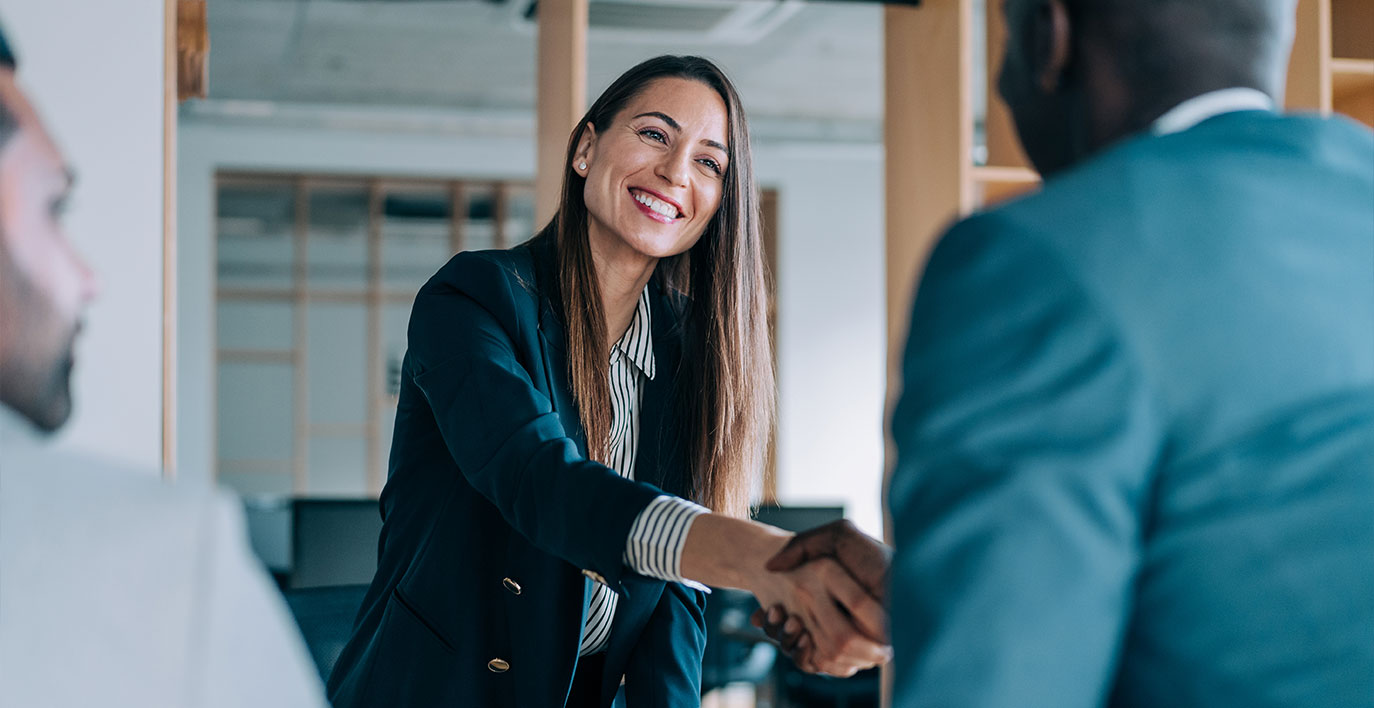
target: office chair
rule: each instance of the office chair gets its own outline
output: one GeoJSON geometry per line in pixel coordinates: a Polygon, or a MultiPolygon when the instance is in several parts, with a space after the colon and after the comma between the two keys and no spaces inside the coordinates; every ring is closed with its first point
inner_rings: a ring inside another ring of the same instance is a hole
{"type": "Polygon", "coordinates": [[[354,622],[368,588],[368,584],[358,584],[286,590],[283,594],[301,632],[322,680],[327,680],[339,655],[352,633],[354,622]]]}
{"type": "Polygon", "coordinates": [[[764,633],[750,624],[750,615],[758,606],[752,595],[746,592],[726,589],[715,589],[708,598],[705,613],[707,641],[704,653],[701,690],[703,695],[728,684],[744,682],[758,684],[766,680],[773,668],[778,653],[764,633]]]}

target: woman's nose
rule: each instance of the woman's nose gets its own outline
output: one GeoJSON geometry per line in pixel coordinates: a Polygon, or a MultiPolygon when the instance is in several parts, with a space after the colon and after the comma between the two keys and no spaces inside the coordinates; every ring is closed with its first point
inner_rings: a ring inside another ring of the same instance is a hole
{"type": "Polygon", "coordinates": [[[674,150],[668,152],[659,163],[658,174],[672,185],[683,187],[687,186],[688,174],[690,163],[690,157],[685,150],[674,150]]]}

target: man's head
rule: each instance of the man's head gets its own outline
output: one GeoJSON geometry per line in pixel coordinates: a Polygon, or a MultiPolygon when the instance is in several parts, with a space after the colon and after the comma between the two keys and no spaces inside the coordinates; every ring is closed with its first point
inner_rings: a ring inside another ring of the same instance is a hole
{"type": "Polygon", "coordinates": [[[1233,87],[1251,87],[1280,99],[1293,32],[1295,0],[1006,0],[1007,47],[998,88],[1010,107],[1025,151],[1042,174],[1050,174],[1072,165],[1106,145],[1144,129],[1175,104],[1208,91],[1233,87]]]}
{"type": "Polygon", "coordinates": [[[61,155],[16,82],[13,59],[0,34],[0,404],[8,406],[45,431],[56,430],[69,416],[72,408],[69,381],[73,360],[73,347],[82,312],[95,295],[96,283],[92,273],[67,240],[60,222],[63,203],[71,187],[71,177],[61,155]]]}

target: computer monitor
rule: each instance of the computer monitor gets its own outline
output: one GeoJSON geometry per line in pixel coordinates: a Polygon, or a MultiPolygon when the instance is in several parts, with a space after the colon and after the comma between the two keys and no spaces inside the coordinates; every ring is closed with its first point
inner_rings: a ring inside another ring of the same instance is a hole
{"type": "Polygon", "coordinates": [[[752,516],[756,520],[792,532],[800,532],[844,518],[844,508],[840,506],[788,506],[766,505],[758,508],[752,516]]]}
{"type": "Polygon", "coordinates": [[[296,589],[325,586],[363,584],[370,583],[376,570],[378,546],[382,523],[377,500],[368,499],[298,499],[293,501],[292,548],[292,564],[289,586],[296,589]]]}

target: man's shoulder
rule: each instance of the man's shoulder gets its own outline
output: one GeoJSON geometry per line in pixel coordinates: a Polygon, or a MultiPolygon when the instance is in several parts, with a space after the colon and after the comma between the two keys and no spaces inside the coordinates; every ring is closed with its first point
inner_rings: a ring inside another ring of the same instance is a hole
{"type": "Polygon", "coordinates": [[[82,456],[53,451],[46,453],[8,456],[0,480],[0,505],[6,526],[16,523],[47,528],[70,541],[59,548],[51,547],[51,537],[32,532],[6,538],[2,545],[29,544],[68,556],[97,555],[112,549],[136,564],[139,558],[157,556],[165,572],[174,570],[179,559],[193,565],[197,543],[223,531],[225,525],[242,529],[241,513],[227,493],[206,487],[164,484],[156,471],[82,456]]]}
{"type": "Polygon", "coordinates": [[[259,705],[321,705],[318,681],[267,576],[248,551],[242,513],[231,495],[214,489],[163,484],[156,474],[53,451],[38,455],[7,455],[0,470],[0,615],[0,664],[21,668],[0,682],[0,700],[33,696],[62,705],[87,704],[93,697],[91,686],[141,705],[245,705],[229,696],[256,692],[259,705]],[[72,666],[82,667],[83,681],[71,681],[72,666]],[[42,643],[25,640],[39,635],[50,637],[42,643]]]}
{"type": "MultiPolygon", "coordinates": [[[[1124,254],[1135,251],[1142,256],[1197,240],[1196,230],[1223,231],[1239,221],[1226,218],[1227,214],[1252,214],[1293,209],[1291,199],[1273,199],[1273,195],[1300,199],[1306,206],[1339,210],[1357,208],[1367,212],[1368,189],[1374,188],[1374,133],[1346,119],[1249,111],[1217,116],[1188,130],[1168,135],[1143,134],[1129,139],[1046,181],[1039,189],[975,215],[950,232],[995,230],[1013,242],[1030,240],[1074,265],[1091,270],[1130,265],[1124,254]]],[[[1264,236],[1247,232],[1247,238],[1264,236]]]]}

